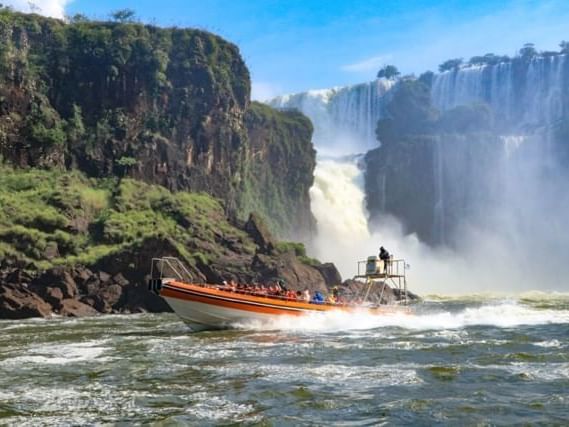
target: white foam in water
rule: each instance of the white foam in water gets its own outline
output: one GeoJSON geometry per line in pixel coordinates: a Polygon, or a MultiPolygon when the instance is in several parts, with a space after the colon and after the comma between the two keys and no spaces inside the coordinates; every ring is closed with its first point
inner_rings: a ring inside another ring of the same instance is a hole
{"type": "Polygon", "coordinates": [[[241,404],[203,392],[194,394],[192,398],[198,401],[188,408],[187,408],[186,412],[201,419],[217,421],[232,417],[231,419],[247,417],[247,421],[259,421],[258,417],[249,417],[248,415],[253,412],[255,408],[251,405],[247,404],[241,404]]]}
{"type": "Polygon", "coordinates": [[[364,311],[351,313],[338,311],[323,313],[312,313],[302,316],[282,316],[269,322],[253,321],[235,325],[239,328],[258,330],[282,330],[298,332],[308,331],[329,332],[352,330],[366,330],[385,327],[398,327],[415,330],[438,330],[463,328],[470,326],[492,326],[505,328],[523,325],[558,324],[569,324],[569,310],[539,310],[513,302],[494,303],[474,308],[466,308],[460,311],[454,312],[447,311],[423,313],[419,312],[410,314],[400,313],[376,315],[364,311]]]}
{"type": "Polygon", "coordinates": [[[12,364],[20,366],[25,366],[29,364],[39,364],[60,365],[72,363],[88,362],[96,360],[100,362],[108,361],[110,359],[99,357],[110,348],[103,346],[106,341],[104,340],[91,341],[78,343],[56,344],[52,344],[35,347],[32,347],[26,350],[27,355],[10,358],[3,362],[7,364],[12,364]]]}

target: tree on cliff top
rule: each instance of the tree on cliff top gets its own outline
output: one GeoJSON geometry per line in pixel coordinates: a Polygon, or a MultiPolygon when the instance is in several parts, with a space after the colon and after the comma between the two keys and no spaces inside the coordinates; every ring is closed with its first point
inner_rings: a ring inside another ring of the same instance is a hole
{"type": "Polygon", "coordinates": [[[454,70],[458,69],[463,62],[463,58],[457,58],[453,59],[450,59],[446,61],[439,65],[439,71],[442,72],[448,71],[450,70],[454,70]]]}
{"type": "Polygon", "coordinates": [[[118,22],[122,23],[133,22],[135,19],[136,14],[134,10],[130,9],[120,9],[122,10],[117,10],[111,13],[110,15],[112,19],[118,22]]]}
{"type": "Polygon", "coordinates": [[[561,49],[561,53],[565,54],[569,53],[569,42],[567,41],[561,41],[559,45],[561,49]]]}
{"type": "Polygon", "coordinates": [[[506,62],[510,61],[510,57],[503,55],[505,56],[496,55],[492,53],[488,53],[482,56],[475,56],[470,59],[469,62],[470,65],[495,65],[502,62],[506,62]]]}
{"type": "Polygon", "coordinates": [[[377,78],[382,78],[391,79],[396,77],[400,75],[400,73],[398,69],[393,65],[386,65],[378,71],[377,76],[377,78]]]}
{"type": "Polygon", "coordinates": [[[533,43],[525,43],[523,47],[521,48],[519,52],[520,56],[524,59],[530,59],[537,55],[538,53],[533,43]]]}

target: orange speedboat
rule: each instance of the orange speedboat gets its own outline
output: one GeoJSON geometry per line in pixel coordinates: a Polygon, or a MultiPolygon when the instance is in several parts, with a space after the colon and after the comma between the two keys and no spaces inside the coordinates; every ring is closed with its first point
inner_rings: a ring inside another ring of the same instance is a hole
{"type": "Polygon", "coordinates": [[[231,290],[224,286],[198,284],[192,283],[191,276],[180,261],[174,258],[154,258],[152,274],[159,276],[150,280],[149,289],[163,297],[178,316],[183,320],[194,330],[219,329],[227,328],[233,325],[253,320],[260,321],[269,321],[276,316],[296,316],[318,312],[366,310],[373,314],[387,314],[396,312],[407,311],[405,304],[390,305],[352,304],[337,304],[321,303],[317,304],[285,297],[261,295],[251,292],[231,290]],[[164,277],[164,271],[171,271],[178,278],[170,278],[164,277]]]}

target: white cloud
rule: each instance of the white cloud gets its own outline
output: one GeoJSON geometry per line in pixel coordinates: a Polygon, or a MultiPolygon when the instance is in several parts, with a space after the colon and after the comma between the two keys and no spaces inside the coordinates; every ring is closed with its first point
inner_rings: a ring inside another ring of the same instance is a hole
{"type": "Polygon", "coordinates": [[[73,0],[5,0],[1,2],[6,6],[9,6],[19,11],[26,12],[32,12],[51,17],[63,19],[65,15],[65,7],[73,0]]]}
{"type": "Polygon", "coordinates": [[[365,59],[358,62],[341,66],[341,70],[352,72],[365,72],[376,71],[388,61],[391,59],[391,55],[379,55],[381,56],[376,56],[365,59]]]}
{"type": "Polygon", "coordinates": [[[267,82],[258,82],[252,81],[252,88],[251,99],[259,101],[266,101],[271,99],[281,94],[282,94],[282,89],[280,86],[267,82]]]}

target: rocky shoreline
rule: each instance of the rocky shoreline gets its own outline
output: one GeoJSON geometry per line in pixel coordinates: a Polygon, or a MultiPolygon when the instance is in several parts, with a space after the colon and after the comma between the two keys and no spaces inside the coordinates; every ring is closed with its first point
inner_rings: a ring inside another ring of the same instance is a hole
{"type": "MultiPolygon", "coordinates": [[[[151,261],[153,257],[168,256],[183,257],[167,238],[159,239],[154,237],[145,240],[137,246],[98,260],[93,266],[57,266],[41,271],[33,271],[33,266],[6,257],[0,263],[0,319],[19,319],[35,317],[48,317],[54,315],[77,317],[101,314],[150,312],[164,312],[171,311],[163,299],[147,290],[151,261]]],[[[233,279],[243,283],[263,283],[281,277],[291,289],[304,289],[326,291],[333,286],[340,285],[342,278],[333,264],[308,265],[291,250],[277,249],[278,245],[264,225],[254,214],[248,220],[242,227],[257,247],[253,255],[249,253],[243,247],[244,242],[225,242],[225,255],[210,261],[199,261],[186,265],[197,283],[220,283],[224,280],[233,279]]]]}

